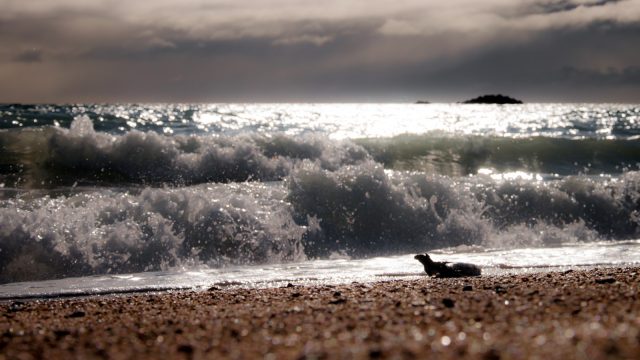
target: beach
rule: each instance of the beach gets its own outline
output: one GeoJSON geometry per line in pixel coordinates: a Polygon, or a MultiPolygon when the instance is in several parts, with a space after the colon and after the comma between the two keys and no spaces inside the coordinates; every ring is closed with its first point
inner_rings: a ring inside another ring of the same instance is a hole
{"type": "Polygon", "coordinates": [[[0,334],[0,358],[14,359],[49,358],[230,358],[235,359],[434,358],[521,359],[530,358],[579,359],[635,359],[640,352],[640,302],[638,298],[640,268],[607,267],[587,270],[450,279],[430,278],[336,285],[303,286],[292,283],[284,287],[263,289],[226,289],[215,287],[199,290],[61,299],[8,301],[1,304],[0,334]]]}
{"type": "Polygon", "coordinates": [[[640,0],[419,1],[181,0],[146,1],[0,0],[0,302],[0,359],[286,359],[640,359],[640,23],[640,0]]]}

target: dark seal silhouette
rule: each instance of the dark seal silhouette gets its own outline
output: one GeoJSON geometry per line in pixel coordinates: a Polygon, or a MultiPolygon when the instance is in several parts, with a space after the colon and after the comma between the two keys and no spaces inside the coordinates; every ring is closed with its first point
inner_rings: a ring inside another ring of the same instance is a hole
{"type": "Polygon", "coordinates": [[[484,95],[468,100],[464,101],[463,104],[522,104],[522,101],[511,97],[500,94],[492,95],[484,95]]]}
{"type": "Polygon", "coordinates": [[[465,277],[474,276],[481,276],[481,269],[477,266],[473,264],[465,263],[433,262],[427,253],[414,256],[414,258],[422,263],[427,274],[439,278],[465,277]]]}

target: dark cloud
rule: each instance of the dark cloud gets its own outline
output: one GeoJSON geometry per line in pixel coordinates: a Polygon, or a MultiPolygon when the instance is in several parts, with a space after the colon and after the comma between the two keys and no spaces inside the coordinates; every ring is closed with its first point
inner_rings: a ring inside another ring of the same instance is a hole
{"type": "Polygon", "coordinates": [[[595,85],[631,85],[640,86],[640,66],[632,66],[621,69],[609,68],[603,70],[599,69],[583,69],[567,66],[562,68],[561,73],[561,79],[577,85],[595,85]]]}
{"type": "Polygon", "coordinates": [[[24,51],[23,51],[18,54],[14,57],[14,61],[26,63],[31,63],[38,62],[42,61],[43,57],[42,53],[40,50],[36,49],[29,49],[24,51]]]}
{"type": "Polygon", "coordinates": [[[416,66],[407,71],[401,82],[439,98],[438,94],[459,94],[457,98],[464,98],[479,93],[507,92],[531,101],[613,101],[640,102],[640,84],[637,80],[640,55],[633,46],[640,37],[640,26],[619,27],[608,24],[595,24],[587,28],[576,30],[550,31],[526,42],[484,49],[432,71],[430,65],[416,66]]]}
{"type": "Polygon", "coordinates": [[[537,4],[535,4],[535,8],[539,10],[539,12],[548,14],[552,13],[561,12],[571,11],[581,7],[596,7],[603,6],[620,2],[626,0],[600,0],[594,1],[580,2],[568,0],[556,0],[554,1],[544,2],[537,4]]]}
{"type": "MultiPolygon", "coordinates": [[[[640,100],[640,85],[637,81],[637,66],[640,62],[640,55],[633,46],[640,37],[640,27],[616,26],[609,24],[595,24],[587,28],[547,32],[525,42],[517,42],[507,45],[487,46],[454,59],[446,57],[414,62],[408,60],[400,65],[396,62],[389,64],[371,64],[343,68],[330,74],[319,74],[309,82],[323,88],[339,88],[346,92],[357,93],[358,89],[368,89],[367,94],[374,95],[375,99],[387,97],[409,101],[418,98],[436,101],[457,101],[483,93],[509,93],[529,101],[613,101],[636,102],[640,100]]],[[[410,51],[396,46],[396,51],[410,51]]]]}
{"type": "Polygon", "coordinates": [[[640,89],[636,80],[640,57],[636,42],[640,35],[640,5],[638,1],[505,0],[432,2],[417,0],[390,2],[385,0],[351,1],[329,0],[318,4],[299,0],[274,0],[248,4],[231,0],[159,0],[148,2],[57,0],[5,3],[0,18],[0,101],[401,101],[427,97],[433,100],[456,101],[481,92],[506,92],[535,100],[602,99],[600,92],[606,92],[609,100],[640,101],[640,89]]]}

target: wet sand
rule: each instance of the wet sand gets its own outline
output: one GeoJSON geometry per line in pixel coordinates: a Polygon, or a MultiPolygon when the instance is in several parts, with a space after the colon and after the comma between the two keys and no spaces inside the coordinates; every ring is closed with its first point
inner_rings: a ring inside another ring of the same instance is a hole
{"type": "Polygon", "coordinates": [[[5,303],[0,305],[0,358],[65,358],[232,358],[237,359],[340,358],[528,359],[532,358],[563,359],[638,359],[640,355],[640,268],[607,268],[595,270],[503,276],[485,276],[478,278],[401,280],[375,283],[309,287],[292,285],[282,288],[256,290],[238,289],[217,289],[151,294],[5,303]]]}

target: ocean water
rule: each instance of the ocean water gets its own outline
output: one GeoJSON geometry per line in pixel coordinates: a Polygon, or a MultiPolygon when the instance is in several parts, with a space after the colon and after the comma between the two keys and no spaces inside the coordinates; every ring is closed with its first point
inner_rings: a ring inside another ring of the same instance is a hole
{"type": "Polygon", "coordinates": [[[424,276],[413,254],[429,251],[436,260],[473,262],[481,266],[485,275],[582,267],[640,265],[640,106],[616,104],[528,104],[524,105],[402,104],[224,104],[14,105],[0,106],[0,298],[64,296],[219,286],[277,287],[291,283],[324,284],[424,276]]]}

